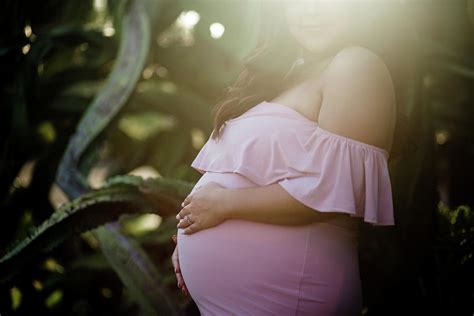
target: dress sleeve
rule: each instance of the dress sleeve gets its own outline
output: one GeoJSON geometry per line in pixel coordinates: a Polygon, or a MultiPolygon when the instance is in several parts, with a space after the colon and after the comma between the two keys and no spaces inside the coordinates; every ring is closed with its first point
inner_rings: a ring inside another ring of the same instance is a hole
{"type": "Polygon", "coordinates": [[[297,200],[309,207],[321,212],[341,212],[349,214],[353,217],[362,217],[364,221],[376,225],[394,225],[394,216],[391,184],[388,167],[388,161],[389,153],[384,149],[324,130],[318,127],[317,136],[318,159],[311,159],[317,172],[279,180],[278,184],[297,200]]]}

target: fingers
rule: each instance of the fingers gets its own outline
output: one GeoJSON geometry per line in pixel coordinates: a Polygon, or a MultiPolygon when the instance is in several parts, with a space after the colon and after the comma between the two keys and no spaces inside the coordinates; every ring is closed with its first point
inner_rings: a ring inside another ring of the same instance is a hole
{"type": "Polygon", "coordinates": [[[175,273],[181,272],[180,271],[178,256],[177,246],[176,245],[174,252],[173,250],[172,258],[172,262],[175,273]]]}
{"type": "Polygon", "coordinates": [[[176,275],[177,275],[177,279],[178,283],[177,284],[178,288],[181,288],[181,290],[184,285],[185,287],[183,276],[182,278],[181,272],[177,272],[176,275]]]}
{"type": "Polygon", "coordinates": [[[181,219],[185,217],[186,215],[191,214],[191,211],[186,207],[185,207],[176,215],[176,219],[180,220],[181,219]]]}
{"type": "Polygon", "coordinates": [[[191,194],[187,196],[184,200],[181,205],[183,207],[189,204],[192,196],[192,194],[191,194]]]}
{"type": "Polygon", "coordinates": [[[177,228],[185,228],[193,223],[191,222],[185,218],[184,218],[182,219],[181,219],[177,225],[177,228]]]}
{"type": "Polygon", "coordinates": [[[187,296],[189,296],[189,292],[186,286],[184,284],[182,288],[183,293],[187,296]]]}
{"type": "Polygon", "coordinates": [[[199,227],[198,223],[193,223],[193,224],[188,226],[188,227],[184,229],[183,233],[187,235],[189,235],[196,232],[200,230],[200,225],[199,227]]]}
{"type": "Polygon", "coordinates": [[[172,255],[172,261],[174,268],[175,273],[177,280],[177,284],[178,288],[182,288],[181,289],[186,296],[190,294],[189,293],[183,279],[179,265],[179,260],[178,256],[177,245],[172,255]]]}

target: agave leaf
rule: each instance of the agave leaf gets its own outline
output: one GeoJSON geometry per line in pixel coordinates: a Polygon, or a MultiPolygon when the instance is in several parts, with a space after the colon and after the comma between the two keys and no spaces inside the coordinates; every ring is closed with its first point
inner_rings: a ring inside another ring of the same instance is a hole
{"type": "MultiPolygon", "coordinates": [[[[69,237],[76,234],[90,230],[106,223],[116,221],[123,215],[149,212],[164,216],[175,212],[179,204],[190,191],[193,185],[179,180],[167,179],[148,179],[144,180],[140,177],[134,176],[119,176],[110,179],[101,189],[91,191],[70,202],[63,205],[39,226],[31,230],[27,237],[8,246],[0,260],[0,281],[4,282],[16,273],[22,265],[30,261],[37,254],[49,251],[69,237]],[[166,206],[172,209],[166,209],[162,206],[166,206]],[[160,204],[160,208],[153,207],[160,204]]],[[[147,260],[142,252],[135,247],[140,255],[135,258],[138,266],[147,260]]],[[[108,240],[104,242],[101,238],[99,242],[108,244],[110,237],[104,237],[106,232],[102,231],[100,236],[108,240]]],[[[131,240],[130,245],[123,247],[132,247],[133,243],[131,240]]],[[[133,276],[138,279],[143,276],[133,276]]],[[[117,247],[111,243],[111,247],[117,247]]],[[[124,273],[125,269],[119,273],[124,273]]]]}
{"type": "Polygon", "coordinates": [[[161,287],[162,280],[156,268],[138,242],[131,238],[124,239],[125,234],[121,229],[120,223],[115,222],[99,228],[96,230],[95,235],[99,238],[101,243],[107,243],[107,247],[101,247],[104,254],[109,260],[109,262],[118,274],[121,280],[127,285],[130,295],[140,306],[144,315],[177,315],[179,312],[171,301],[167,297],[166,293],[161,287]]]}
{"type": "Polygon", "coordinates": [[[71,196],[76,196],[87,191],[88,185],[86,179],[78,170],[81,157],[97,136],[101,133],[127,101],[135,86],[141,74],[150,46],[150,23],[146,12],[145,1],[134,0],[130,2],[128,10],[123,19],[121,44],[115,65],[105,84],[104,88],[96,97],[79,122],[77,131],[70,140],[57,174],[57,181],[64,191],[71,196]]]}
{"type": "MultiPolygon", "coordinates": [[[[86,178],[90,164],[81,166],[81,159],[96,142],[105,128],[112,120],[130,97],[140,76],[146,60],[150,46],[151,37],[150,22],[148,12],[159,12],[157,5],[161,3],[156,1],[134,0],[129,2],[128,10],[122,19],[121,38],[119,53],[113,69],[107,80],[103,89],[96,97],[80,121],[76,132],[70,141],[64,155],[57,174],[57,182],[69,196],[75,197],[85,193],[88,189],[86,178]]],[[[109,262],[141,307],[142,311],[148,314],[154,314],[159,312],[172,315],[177,313],[164,295],[164,291],[159,290],[161,283],[156,273],[152,270],[150,261],[146,254],[134,240],[111,226],[99,230],[96,235],[101,245],[101,249],[109,262]]],[[[162,203],[161,208],[170,204],[162,203]]]]}
{"type": "MultiPolygon", "coordinates": [[[[134,90],[143,68],[150,48],[151,36],[150,26],[155,14],[161,11],[161,1],[145,0],[131,0],[122,21],[120,34],[121,38],[119,52],[114,67],[101,92],[97,95],[79,123],[76,132],[71,139],[58,169],[57,182],[64,192],[71,197],[76,197],[86,193],[90,189],[86,179],[90,163],[88,151],[96,144],[103,132],[127,101],[134,90]],[[81,160],[86,160],[88,164],[83,164],[81,160]]],[[[108,225],[95,232],[105,256],[140,306],[142,311],[147,314],[154,314],[159,313],[169,315],[178,313],[167,300],[164,291],[160,290],[161,282],[150,261],[146,254],[132,238],[124,234],[114,225],[108,225]]],[[[143,192],[150,203],[161,210],[172,209],[183,197],[177,198],[168,192],[159,190],[153,194],[146,194],[152,191],[143,192]]]]}
{"type": "Polygon", "coordinates": [[[50,250],[71,235],[89,230],[110,221],[117,220],[119,216],[125,213],[143,212],[151,209],[141,193],[126,186],[119,186],[96,191],[92,191],[64,205],[48,219],[29,233],[27,237],[7,247],[6,253],[0,260],[0,279],[4,280],[6,274],[9,275],[17,269],[21,263],[25,263],[33,256],[40,252],[45,252],[50,250]]]}

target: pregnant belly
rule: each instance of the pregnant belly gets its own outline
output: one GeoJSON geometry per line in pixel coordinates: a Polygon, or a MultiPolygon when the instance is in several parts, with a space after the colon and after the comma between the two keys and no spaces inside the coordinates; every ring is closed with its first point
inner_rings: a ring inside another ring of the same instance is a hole
{"type": "MultiPolygon", "coordinates": [[[[337,308],[352,308],[360,312],[361,297],[357,249],[357,232],[343,227],[327,223],[314,223],[306,225],[294,226],[276,225],[233,219],[224,222],[217,226],[188,235],[183,234],[183,229],[178,229],[178,254],[183,277],[191,296],[199,308],[202,315],[220,315],[224,314],[241,315],[293,315],[297,310],[299,315],[319,313],[318,315],[330,315],[337,308]]],[[[224,186],[233,188],[255,186],[249,180],[237,174],[207,172],[196,184],[195,188],[209,181],[214,181],[224,186]]]]}

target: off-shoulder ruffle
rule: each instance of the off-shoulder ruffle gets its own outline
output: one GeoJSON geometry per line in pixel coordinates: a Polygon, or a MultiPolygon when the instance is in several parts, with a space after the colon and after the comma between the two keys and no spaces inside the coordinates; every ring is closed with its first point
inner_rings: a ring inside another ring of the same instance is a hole
{"type": "Polygon", "coordinates": [[[315,123],[293,110],[267,106],[253,108],[241,117],[231,120],[218,141],[209,138],[190,166],[200,172],[238,173],[260,186],[277,183],[296,199],[305,205],[321,212],[340,212],[347,213],[354,217],[362,217],[364,221],[376,225],[394,225],[394,217],[391,184],[388,169],[388,152],[381,148],[324,130],[315,123]],[[269,116],[262,120],[261,115],[269,116]]]}

